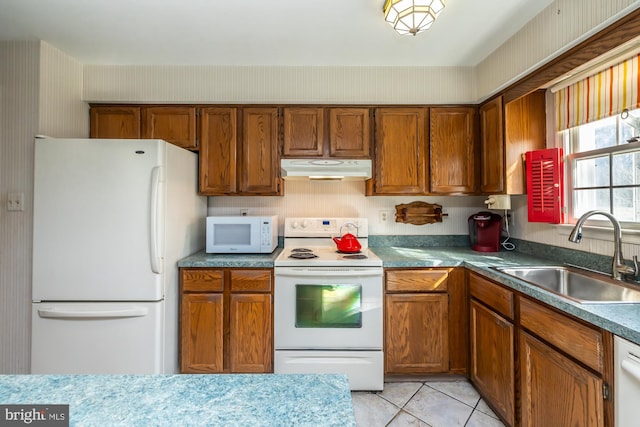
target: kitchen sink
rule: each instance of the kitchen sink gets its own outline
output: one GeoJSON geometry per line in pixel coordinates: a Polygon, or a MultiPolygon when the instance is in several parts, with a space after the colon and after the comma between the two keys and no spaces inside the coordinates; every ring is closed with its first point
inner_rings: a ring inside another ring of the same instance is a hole
{"type": "Polygon", "coordinates": [[[635,289],[623,282],[616,281],[601,273],[570,266],[522,266],[518,267],[492,267],[497,271],[522,280],[563,297],[585,304],[604,303],[640,303],[640,287],[635,289]]]}

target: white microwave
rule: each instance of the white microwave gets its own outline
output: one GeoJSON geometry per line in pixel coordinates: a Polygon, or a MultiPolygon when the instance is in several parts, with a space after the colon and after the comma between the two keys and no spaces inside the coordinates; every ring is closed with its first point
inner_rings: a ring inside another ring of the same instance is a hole
{"type": "Polygon", "coordinates": [[[255,216],[208,216],[206,220],[206,242],[205,249],[207,253],[272,253],[278,245],[278,216],[261,217],[255,216]]]}

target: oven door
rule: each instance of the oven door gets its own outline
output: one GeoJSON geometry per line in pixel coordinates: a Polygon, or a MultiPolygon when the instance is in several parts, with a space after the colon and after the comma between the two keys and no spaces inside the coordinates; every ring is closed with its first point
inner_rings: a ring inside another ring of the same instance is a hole
{"type": "Polygon", "coordinates": [[[320,268],[307,267],[303,268],[275,268],[274,341],[276,350],[329,349],[333,350],[342,349],[382,350],[383,330],[382,304],[383,298],[383,268],[350,268],[330,267],[320,268]]]}

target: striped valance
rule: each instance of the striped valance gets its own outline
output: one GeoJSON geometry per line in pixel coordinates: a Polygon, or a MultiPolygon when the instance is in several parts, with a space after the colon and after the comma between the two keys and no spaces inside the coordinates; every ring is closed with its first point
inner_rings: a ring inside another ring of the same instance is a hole
{"type": "Polygon", "coordinates": [[[584,79],[559,90],[556,94],[556,124],[559,131],[618,114],[625,109],[634,109],[640,107],[640,76],[638,70],[640,53],[632,57],[584,79]]]}

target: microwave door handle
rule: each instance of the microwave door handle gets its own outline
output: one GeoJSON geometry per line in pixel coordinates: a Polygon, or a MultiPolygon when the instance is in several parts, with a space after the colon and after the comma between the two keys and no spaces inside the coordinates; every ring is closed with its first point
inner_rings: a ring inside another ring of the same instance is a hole
{"type": "Polygon", "coordinates": [[[162,176],[162,166],[157,166],[152,169],[151,176],[151,189],[149,215],[149,239],[150,253],[151,269],[153,273],[160,274],[162,273],[162,261],[159,256],[158,243],[158,225],[159,203],[159,198],[160,184],[162,176]]]}

